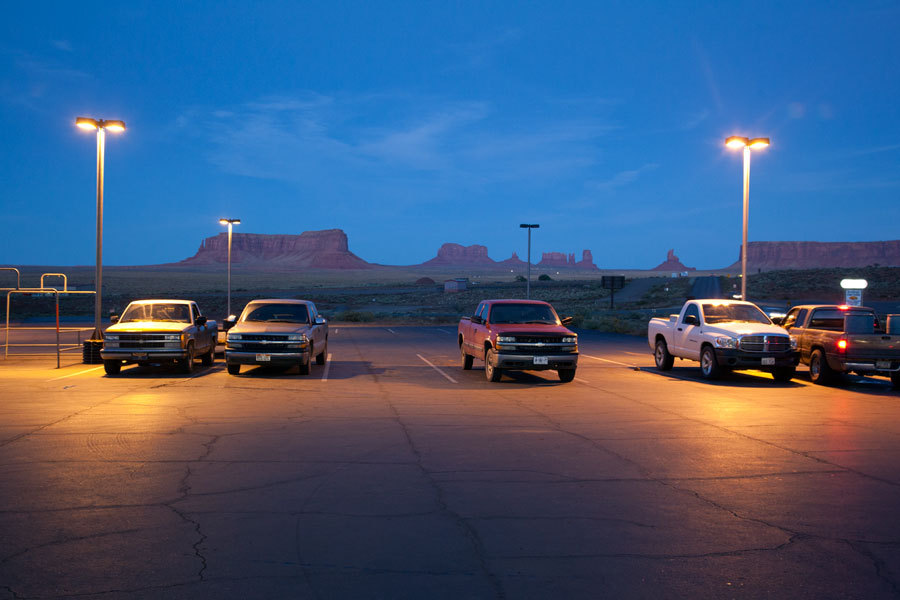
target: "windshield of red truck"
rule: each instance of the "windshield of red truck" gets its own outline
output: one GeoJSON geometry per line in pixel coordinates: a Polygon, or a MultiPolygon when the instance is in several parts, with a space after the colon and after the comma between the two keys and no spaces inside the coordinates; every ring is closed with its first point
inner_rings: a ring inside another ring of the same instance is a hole
{"type": "Polygon", "coordinates": [[[184,304],[158,303],[146,303],[142,304],[133,304],[128,307],[118,322],[139,322],[144,321],[175,322],[190,323],[190,314],[189,307],[184,304]]]}
{"type": "Polygon", "coordinates": [[[272,304],[251,305],[248,310],[247,314],[243,317],[243,321],[268,322],[308,323],[309,321],[307,306],[304,304],[282,304],[270,303],[272,304]]]}
{"type": "Polygon", "coordinates": [[[723,304],[703,303],[702,307],[705,323],[710,324],[729,322],[746,322],[751,323],[772,324],[767,315],[754,305],[744,304],[723,304]]]}
{"type": "Polygon", "coordinates": [[[558,319],[554,311],[550,306],[541,304],[493,304],[489,318],[491,323],[500,324],[558,324],[558,319]]]}

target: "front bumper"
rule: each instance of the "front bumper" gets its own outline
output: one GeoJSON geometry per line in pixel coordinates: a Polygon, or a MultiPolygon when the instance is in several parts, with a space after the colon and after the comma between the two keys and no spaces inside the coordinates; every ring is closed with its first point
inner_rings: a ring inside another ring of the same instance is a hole
{"type": "Polygon", "coordinates": [[[121,360],[139,362],[154,362],[183,359],[187,357],[187,351],[184,349],[132,349],[125,348],[117,349],[111,349],[103,348],[100,353],[103,360],[121,360]]]}
{"type": "Polygon", "coordinates": [[[799,364],[799,352],[793,351],[776,353],[766,352],[747,352],[742,350],[717,348],[715,351],[718,364],[723,367],[737,369],[757,369],[761,370],[795,366],[799,364]],[[773,359],[772,364],[763,364],[763,359],[773,359]]]}
{"type": "Polygon", "coordinates": [[[573,369],[577,367],[578,353],[554,354],[533,354],[511,353],[495,353],[493,367],[503,369],[540,370],[573,369]],[[536,364],[535,360],[542,362],[546,358],[546,364],[536,364]]]}
{"type": "Polygon", "coordinates": [[[261,353],[230,350],[226,348],[225,355],[225,360],[226,364],[250,365],[266,365],[289,366],[307,362],[309,353],[308,349],[289,352],[275,352],[261,353]],[[262,357],[269,357],[267,360],[262,357]]]}

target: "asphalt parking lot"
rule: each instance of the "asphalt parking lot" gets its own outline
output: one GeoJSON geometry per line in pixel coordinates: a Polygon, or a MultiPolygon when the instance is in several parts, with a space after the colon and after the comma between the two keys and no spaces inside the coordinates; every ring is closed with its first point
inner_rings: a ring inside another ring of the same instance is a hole
{"type": "Polygon", "coordinates": [[[561,385],[553,372],[512,374],[496,384],[487,382],[479,362],[472,371],[460,370],[452,327],[337,327],[332,327],[326,366],[313,365],[311,374],[256,368],[228,376],[221,360],[186,377],[170,369],[126,367],[118,377],[107,377],[100,366],[22,358],[0,359],[0,598],[817,598],[900,598],[900,396],[884,378],[849,378],[839,387],[812,386],[803,369],[792,383],[778,384],[764,373],[737,373],[713,383],[701,380],[696,364],[677,361],[673,372],[657,372],[644,339],[584,332],[576,381],[561,385]]]}

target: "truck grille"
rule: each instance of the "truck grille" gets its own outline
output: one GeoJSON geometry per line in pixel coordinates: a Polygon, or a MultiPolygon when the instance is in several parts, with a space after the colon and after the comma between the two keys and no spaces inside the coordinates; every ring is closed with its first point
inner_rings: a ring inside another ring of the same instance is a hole
{"type": "Polygon", "coordinates": [[[788,352],[791,348],[790,337],[785,335],[753,335],[742,337],[740,341],[740,349],[749,352],[788,352]]]}
{"type": "Polygon", "coordinates": [[[288,341],[285,335],[258,334],[241,334],[241,339],[245,341],[261,341],[284,342],[288,341]]]}
{"type": "Polygon", "coordinates": [[[562,337],[549,337],[527,336],[519,336],[515,336],[516,343],[562,343],[562,337]]]}
{"type": "Polygon", "coordinates": [[[148,349],[173,348],[181,348],[180,341],[165,341],[166,335],[174,335],[171,333],[166,334],[152,333],[130,333],[128,334],[118,334],[119,338],[119,347],[126,348],[148,349]]]}
{"type": "Polygon", "coordinates": [[[234,351],[273,354],[288,352],[289,353],[295,353],[301,351],[300,342],[293,342],[289,344],[267,344],[251,343],[231,344],[234,351]]]}

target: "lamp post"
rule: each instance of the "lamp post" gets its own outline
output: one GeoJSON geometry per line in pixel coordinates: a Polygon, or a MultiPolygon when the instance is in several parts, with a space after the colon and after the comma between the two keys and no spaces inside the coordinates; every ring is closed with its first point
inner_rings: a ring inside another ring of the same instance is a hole
{"type": "Polygon", "coordinates": [[[102,283],[102,249],[103,215],[104,166],[105,148],[105,132],[108,130],[116,133],[125,131],[125,123],[120,120],[108,120],[83,117],[78,117],[74,124],[83,130],[96,130],[97,136],[97,215],[96,238],[96,255],[95,278],[96,291],[95,300],[95,327],[91,340],[102,340],[101,315],[102,283]]]}
{"type": "Polygon", "coordinates": [[[530,270],[531,264],[530,260],[531,250],[531,233],[532,229],[539,228],[540,224],[520,224],[520,228],[525,228],[528,232],[527,269],[526,290],[526,298],[530,300],[530,270]]]}
{"type": "Polygon", "coordinates": [[[747,275],[746,271],[747,261],[748,228],[749,210],[749,177],[751,149],[761,149],[770,145],[770,138],[757,138],[751,139],[739,136],[731,136],[726,139],[726,146],[730,148],[743,148],[743,216],[741,261],[742,265],[741,288],[741,299],[747,301],[746,289],[747,275]]]}
{"type": "Polygon", "coordinates": [[[227,312],[226,316],[231,316],[231,256],[232,234],[233,225],[240,224],[240,219],[234,219],[220,218],[219,223],[228,227],[227,265],[227,312]]]}

